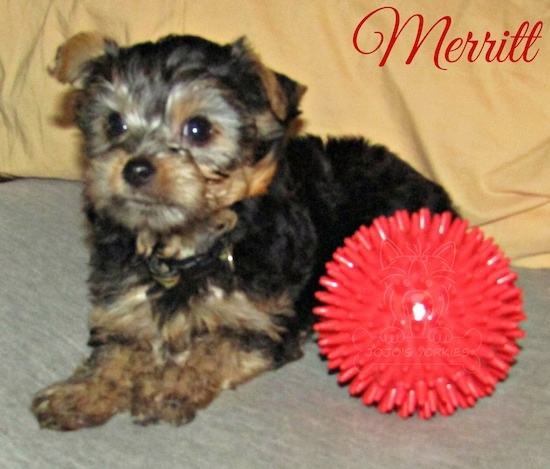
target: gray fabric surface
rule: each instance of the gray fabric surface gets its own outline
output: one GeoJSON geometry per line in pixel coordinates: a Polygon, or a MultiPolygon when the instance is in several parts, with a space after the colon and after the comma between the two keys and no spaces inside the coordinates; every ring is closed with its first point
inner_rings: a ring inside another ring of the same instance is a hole
{"type": "Polygon", "coordinates": [[[474,408],[457,412],[453,417],[437,417],[425,422],[415,417],[404,420],[394,414],[383,415],[348,396],[347,389],[338,387],[335,378],[326,372],[325,363],[319,359],[315,342],[308,344],[305,358],[275,372],[266,374],[234,391],[227,391],[189,425],[177,428],[165,425],[143,428],[133,425],[128,415],[118,416],[104,426],[74,433],[62,433],[40,430],[28,409],[33,393],[53,381],[66,377],[87,353],[86,253],[78,183],[42,180],[24,180],[0,184],[0,352],[0,466],[10,468],[97,468],[150,467],[219,468],[296,467],[304,468],[497,467],[549,467],[550,460],[550,362],[547,358],[550,334],[547,318],[547,307],[550,297],[550,271],[519,269],[521,286],[525,293],[525,308],[530,318],[522,325],[528,336],[521,341],[523,349],[507,380],[499,384],[493,397],[481,399],[474,408]]]}

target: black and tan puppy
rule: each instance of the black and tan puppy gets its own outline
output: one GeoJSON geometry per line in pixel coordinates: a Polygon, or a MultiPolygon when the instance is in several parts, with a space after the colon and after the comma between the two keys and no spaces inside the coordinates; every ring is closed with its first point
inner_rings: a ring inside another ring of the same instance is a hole
{"type": "Polygon", "coordinates": [[[84,199],[91,230],[91,276],[90,356],[68,380],[54,384],[37,394],[31,407],[43,427],[66,430],[102,424],[117,412],[129,411],[141,425],[162,420],[180,425],[191,420],[198,409],[206,406],[218,393],[301,356],[301,346],[311,322],[310,300],[321,270],[335,248],[361,225],[402,208],[414,211],[424,206],[436,212],[453,209],[443,188],[427,180],[387,150],[360,139],[329,139],[326,143],[314,136],[294,137],[288,135],[305,87],[263,65],[243,40],[221,46],[195,36],[174,36],[125,48],[92,34],[79,34],[60,48],[52,75],[75,86],[75,118],[85,141],[84,199]]]}

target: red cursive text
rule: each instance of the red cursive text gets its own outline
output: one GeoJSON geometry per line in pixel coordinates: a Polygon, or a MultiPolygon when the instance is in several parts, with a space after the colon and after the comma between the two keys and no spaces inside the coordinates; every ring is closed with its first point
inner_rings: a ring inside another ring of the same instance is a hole
{"type": "Polygon", "coordinates": [[[359,22],[353,34],[353,45],[358,52],[365,55],[369,55],[379,50],[384,53],[378,65],[385,65],[398,39],[405,28],[413,24],[413,19],[417,20],[416,36],[405,64],[411,64],[417,53],[424,43],[427,37],[440,26],[440,34],[433,53],[433,60],[436,67],[442,70],[447,70],[447,65],[458,61],[464,58],[470,62],[474,62],[479,59],[489,62],[532,62],[538,55],[540,49],[534,49],[534,45],[542,36],[543,21],[538,21],[531,26],[530,21],[522,21],[514,35],[508,31],[504,31],[501,38],[495,39],[490,32],[485,32],[484,37],[476,38],[473,32],[469,31],[464,37],[449,37],[452,21],[451,16],[443,16],[424,32],[425,21],[423,15],[417,14],[411,15],[402,25],[399,12],[395,7],[385,6],[372,11],[359,22]],[[383,31],[373,31],[376,41],[375,47],[368,49],[362,45],[366,43],[364,39],[369,21],[376,15],[381,14],[385,11],[393,12],[393,30],[387,38],[383,31]]]}

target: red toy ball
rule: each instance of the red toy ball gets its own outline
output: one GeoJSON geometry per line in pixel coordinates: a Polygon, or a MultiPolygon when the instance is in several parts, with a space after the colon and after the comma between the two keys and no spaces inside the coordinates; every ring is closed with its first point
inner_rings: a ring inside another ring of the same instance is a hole
{"type": "Polygon", "coordinates": [[[504,379],[519,350],[515,341],[525,335],[518,325],[524,319],[521,290],[514,285],[518,275],[509,269],[509,261],[491,239],[486,239],[479,228],[469,229],[467,221],[454,218],[448,213],[432,215],[427,209],[411,214],[401,210],[391,217],[379,217],[369,228],[362,227],[338,249],[327,266],[327,274],[320,281],[325,290],[316,294],[322,305],[314,309],[320,319],[315,328],[321,353],[327,356],[329,370],[339,370],[338,383],[349,384],[350,395],[361,396],[365,405],[376,405],[381,412],[396,411],[402,417],[407,417],[417,412],[420,418],[429,418],[436,413],[451,415],[458,407],[465,408],[473,406],[479,398],[492,394],[497,383],[504,379]]]}

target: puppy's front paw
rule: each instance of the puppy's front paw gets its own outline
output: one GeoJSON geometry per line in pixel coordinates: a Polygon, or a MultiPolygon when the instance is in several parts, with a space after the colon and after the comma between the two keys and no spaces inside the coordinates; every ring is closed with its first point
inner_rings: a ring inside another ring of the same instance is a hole
{"type": "Polygon", "coordinates": [[[124,410],[124,406],[116,389],[112,389],[111,397],[107,397],[103,391],[99,392],[95,383],[85,381],[70,381],[53,384],[36,394],[30,407],[38,420],[41,428],[64,431],[68,431],[100,425],[104,423],[117,412],[124,410]]]}

